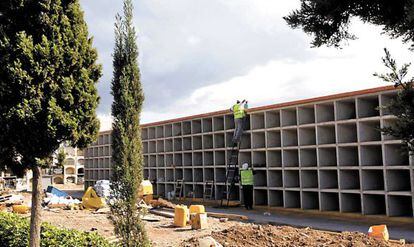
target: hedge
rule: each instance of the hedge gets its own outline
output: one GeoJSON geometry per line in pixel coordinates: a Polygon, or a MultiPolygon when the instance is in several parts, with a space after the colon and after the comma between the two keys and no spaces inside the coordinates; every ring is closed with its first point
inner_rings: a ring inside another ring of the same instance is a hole
{"type": "MultiPolygon", "coordinates": [[[[41,246],[44,247],[98,247],[108,247],[113,246],[101,236],[96,233],[90,233],[76,230],[62,229],[43,222],[41,230],[41,246]]],[[[29,240],[29,228],[30,230],[29,220],[21,217],[12,213],[0,212],[0,247],[24,247],[28,246],[29,240]]]]}

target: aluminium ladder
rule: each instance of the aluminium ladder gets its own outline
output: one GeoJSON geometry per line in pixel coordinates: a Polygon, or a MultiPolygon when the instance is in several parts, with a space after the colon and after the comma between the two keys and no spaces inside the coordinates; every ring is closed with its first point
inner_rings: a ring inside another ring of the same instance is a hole
{"type": "Polygon", "coordinates": [[[233,146],[233,148],[231,149],[229,162],[227,166],[225,185],[225,186],[221,200],[220,206],[223,206],[223,200],[226,200],[227,202],[226,206],[228,207],[230,202],[232,193],[233,193],[236,188],[235,184],[238,182],[239,178],[238,160],[239,152],[239,143],[237,146],[233,146]],[[230,186],[227,185],[230,184],[230,186]]]}

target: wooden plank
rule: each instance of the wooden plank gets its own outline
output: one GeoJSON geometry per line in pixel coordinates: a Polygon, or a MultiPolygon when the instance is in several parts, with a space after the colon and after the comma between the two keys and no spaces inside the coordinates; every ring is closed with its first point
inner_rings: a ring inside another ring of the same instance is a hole
{"type": "Polygon", "coordinates": [[[234,214],[218,213],[207,212],[207,215],[211,217],[220,218],[226,218],[238,220],[248,220],[248,217],[243,215],[234,214]]]}

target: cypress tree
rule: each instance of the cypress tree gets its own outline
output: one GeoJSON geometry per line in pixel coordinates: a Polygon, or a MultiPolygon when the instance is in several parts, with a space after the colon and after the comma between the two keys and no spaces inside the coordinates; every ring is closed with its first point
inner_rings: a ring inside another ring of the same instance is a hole
{"type": "Polygon", "coordinates": [[[133,6],[131,0],[125,0],[123,8],[124,12],[122,18],[119,14],[116,16],[115,31],[115,45],[113,57],[113,66],[114,70],[111,88],[114,99],[112,106],[113,125],[112,138],[112,144],[113,150],[112,154],[113,172],[111,183],[114,199],[111,204],[112,218],[115,228],[115,233],[121,237],[123,246],[150,246],[144,226],[140,218],[141,212],[137,209],[138,195],[138,189],[143,177],[143,163],[142,146],[140,126],[140,116],[142,105],[144,100],[144,96],[140,80],[140,73],[138,65],[138,49],[136,39],[136,33],[133,23],[133,6]]]}
{"type": "Polygon", "coordinates": [[[97,52],[92,46],[92,40],[89,35],[78,0],[1,0],[0,6],[0,165],[6,165],[19,172],[30,168],[33,172],[33,185],[30,236],[30,246],[40,246],[41,200],[41,167],[48,166],[48,162],[61,143],[68,142],[71,146],[83,148],[96,139],[99,128],[99,123],[95,112],[99,99],[96,88],[96,83],[101,75],[101,66],[97,64],[97,52]]]}

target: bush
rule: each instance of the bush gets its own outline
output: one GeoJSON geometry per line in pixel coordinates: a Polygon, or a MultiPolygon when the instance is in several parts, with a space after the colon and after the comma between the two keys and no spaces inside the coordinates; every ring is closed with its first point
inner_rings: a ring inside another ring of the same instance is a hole
{"type": "MultiPolygon", "coordinates": [[[[47,223],[43,223],[41,231],[41,246],[44,247],[86,247],[108,247],[112,245],[101,236],[96,233],[91,233],[75,230],[71,230],[58,228],[47,223]]],[[[29,232],[30,226],[28,220],[14,214],[2,212],[0,212],[0,247],[24,247],[28,246],[29,240],[29,232]]]]}

